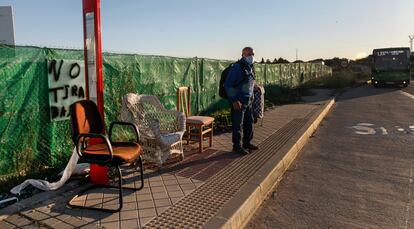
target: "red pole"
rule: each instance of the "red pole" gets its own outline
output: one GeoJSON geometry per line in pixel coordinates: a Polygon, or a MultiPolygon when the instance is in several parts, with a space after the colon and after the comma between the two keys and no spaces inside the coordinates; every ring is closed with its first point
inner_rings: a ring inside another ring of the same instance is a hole
{"type": "Polygon", "coordinates": [[[103,121],[104,119],[103,81],[102,60],[101,30],[100,17],[100,0],[83,0],[83,11],[84,33],[84,51],[86,74],[86,94],[88,99],[94,100],[97,104],[100,113],[103,121]]]}
{"type": "MultiPolygon", "coordinates": [[[[100,0],[83,0],[83,13],[84,35],[84,52],[85,66],[86,88],[86,95],[88,99],[92,100],[97,104],[99,112],[104,122],[104,112],[103,89],[102,59],[101,39],[100,16],[100,0]]],[[[96,184],[108,184],[107,168],[106,166],[102,166],[95,164],[90,164],[90,177],[92,182],[96,184]]]]}

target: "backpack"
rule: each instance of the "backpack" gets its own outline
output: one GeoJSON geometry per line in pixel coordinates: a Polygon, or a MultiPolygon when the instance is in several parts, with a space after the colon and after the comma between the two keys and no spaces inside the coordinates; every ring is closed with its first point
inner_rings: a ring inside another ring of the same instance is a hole
{"type": "MultiPolygon", "coordinates": [[[[228,97],[228,96],[225,89],[224,85],[231,68],[235,65],[233,64],[240,64],[243,70],[245,69],[245,66],[239,61],[236,62],[231,64],[223,70],[221,76],[219,86],[219,96],[222,98],[227,99],[228,97]]],[[[235,87],[239,85],[245,81],[247,78],[245,73],[245,78],[238,83],[232,86],[235,87]]]]}
{"type": "Polygon", "coordinates": [[[231,64],[223,70],[221,74],[220,82],[219,87],[219,96],[222,98],[227,99],[228,97],[228,96],[225,89],[224,84],[226,80],[230,70],[233,65],[234,64],[231,64]]]}

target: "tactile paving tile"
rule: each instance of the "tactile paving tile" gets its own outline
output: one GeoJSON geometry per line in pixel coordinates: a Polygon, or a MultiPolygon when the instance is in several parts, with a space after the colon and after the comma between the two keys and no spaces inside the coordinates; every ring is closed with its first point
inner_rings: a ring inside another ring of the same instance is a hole
{"type": "Polygon", "coordinates": [[[210,219],[215,216],[220,209],[228,202],[256,171],[268,161],[274,154],[278,150],[301,129],[315,112],[315,109],[302,119],[294,119],[270,136],[260,144],[260,149],[253,153],[245,156],[240,159],[235,161],[225,168],[216,174],[212,176],[209,180],[187,196],[179,201],[173,206],[157,217],[146,224],[143,228],[200,228],[210,219]]]}

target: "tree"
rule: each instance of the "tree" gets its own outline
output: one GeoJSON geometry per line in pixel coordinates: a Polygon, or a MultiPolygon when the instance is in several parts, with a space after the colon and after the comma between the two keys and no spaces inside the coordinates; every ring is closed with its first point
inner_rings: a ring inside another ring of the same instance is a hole
{"type": "Polygon", "coordinates": [[[291,63],[289,61],[280,57],[277,62],[278,63],[291,63]]]}

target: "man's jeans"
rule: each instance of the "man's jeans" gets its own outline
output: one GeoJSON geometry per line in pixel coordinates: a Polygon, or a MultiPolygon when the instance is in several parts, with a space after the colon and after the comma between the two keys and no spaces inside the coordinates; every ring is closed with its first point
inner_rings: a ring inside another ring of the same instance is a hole
{"type": "Polygon", "coordinates": [[[233,147],[236,148],[240,148],[241,146],[240,142],[241,138],[241,130],[243,127],[243,146],[249,145],[250,144],[252,139],[253,139],[253,119],[252,104],[250,99],[246,97],[246,101],[241,101],[242,105],[242,106],[241,110],[237,111],[235,111],[232,104],[231,105],[232,127],[232,135],[233,147]]]}

